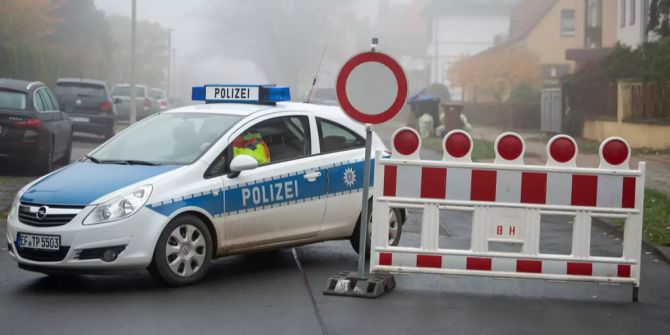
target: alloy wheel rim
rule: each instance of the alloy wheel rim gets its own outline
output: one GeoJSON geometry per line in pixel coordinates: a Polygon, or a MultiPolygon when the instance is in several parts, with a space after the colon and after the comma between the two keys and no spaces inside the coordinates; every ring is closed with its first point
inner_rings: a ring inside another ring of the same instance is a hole
{"type": "Polygon", "coordinates": [[[175,228],[170,234],[167,240],[165,250],[168,266],[173,273],[181,277],[188,277],[193,275],[201,269],[205,261],[207,251],[206,246],[205,239],[201,231],[193,225],[189,224],[184,224],[175,228]]]}
{"type": "MultiPolygon", "coordinates": [[[[398,234],[399,230],[398,219],[396,214],[394,210],[391,209],[389,212],[389,227],[388,244],[393,246],[396,241],[398,234]]],[[[368,228],[368,234],[371,234],[372,218],[371,216],[369,221],[368,228]]]]}

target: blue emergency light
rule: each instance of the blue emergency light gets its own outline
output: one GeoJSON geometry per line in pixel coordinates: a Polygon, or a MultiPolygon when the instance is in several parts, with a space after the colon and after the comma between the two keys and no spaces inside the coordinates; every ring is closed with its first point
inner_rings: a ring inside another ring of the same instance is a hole
{"type": "Polygon", "coordinates": [[[290,92],[288,87],[277,87],[273,84],[267,85],[207,85],[200,87],[192,87],[192,100],[197,101],[204,101],[207,103],[244,103],[273,104],[282,101],[290,101],[290,92]]]}

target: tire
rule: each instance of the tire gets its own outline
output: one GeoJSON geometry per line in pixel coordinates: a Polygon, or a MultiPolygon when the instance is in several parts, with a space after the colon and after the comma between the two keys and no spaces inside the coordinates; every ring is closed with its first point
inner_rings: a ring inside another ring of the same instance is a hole
{"type": "Polygon", "coordinates": [[[115,134],[114,127],[113,125],[103,133],[104,140],[108,140],[111,139],[115,134]]]}
{"type": "Polygon", "coordinates": [[[198,217],[191,215],[183,215],[175,218],[165,227],[158,240],[154,253],[152,263],[148,270],[154,278],[170,286],[182,286],[194,284],[202,279],[208,270],[211,261],[212,251],[212,239],[206,224],[198,217]]]}
{"type": "Polygon", "coordinates": [[[34,169],[37,174],[43,175],[49,173],[53,168],[54,143],[50,138],[48,146],[46,151],[38,153],[38,156],[35,163],[34,169]]]}
{"type": "MultiPolygon", "coordinates": [[[[389,214],[389,246],[398,246],[402,232],[402,225],[404,217],[399,209],[392,208],[389,214]]],[[[361,216],[359,215],[358,221],[350,239],[351,244],[354,250],[359,254],[360,234],[360,228],[361,216]]],[[[371,211],[369,211],[368,220],[368,237],[366,243],[366,260],[370,257],[371,232],[370,228],[371,224],[371,211]]],[[[369,203],[369,207],[371,210],[371,203],[369,203]]]]}
{"type": "Polygon", "coordinates": [[[68,146],[64,154],[57,163],[64,165],[68,165],[70,162],[71,158],[72,148],[73,134],[70,134],[70,138],[68,144],[68,146]]]}

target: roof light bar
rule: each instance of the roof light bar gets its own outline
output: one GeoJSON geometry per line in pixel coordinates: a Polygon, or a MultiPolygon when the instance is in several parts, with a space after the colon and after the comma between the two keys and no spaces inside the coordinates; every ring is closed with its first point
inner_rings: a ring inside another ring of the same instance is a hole
{"type": "Polygon", "coordinates": [[[290,101],[290,92],[288,87],[277,87],[273,84],[268,85],[207,85],[200,87],[192,87],[192,100],[197,101],[204,101],[207,103],[247,103],[270,104],[282,101],[290,101]]]}

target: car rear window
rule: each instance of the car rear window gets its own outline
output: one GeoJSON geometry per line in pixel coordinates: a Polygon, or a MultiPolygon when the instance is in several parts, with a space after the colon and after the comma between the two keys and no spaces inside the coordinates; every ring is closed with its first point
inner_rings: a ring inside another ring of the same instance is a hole
{"type": "Polygon", "coordinates": [[[58,83],[55,88],[56,95],[66,95],[84,97],[92,97],[105,98],[107,93],[105,87],[100,85],[91,84],[75,83],[58,83]]]}
{"type": "Polygon", "coordinates": [[[151,89],[151,97],[155,99],[166,99],[166,96],[164,91],[159,89],[151,89]]]}
{"type": "Polygon", "coordinates": [[[0,109],[4,109],[25,110],[26,108],[26,94],[22,92],[2,90],[0,90],[0,109]]]}
{"type": "MultiPolygon", "coordinates": [[[[130,97],[132,92],[130,86],[118,86],[113,88],[111,95],[114,96],[123,96],[130,97]]],[[[136,87],[136,95],[139,97],[144,97],[145,95],[145,88],[141,87],[136,87]]]]}

